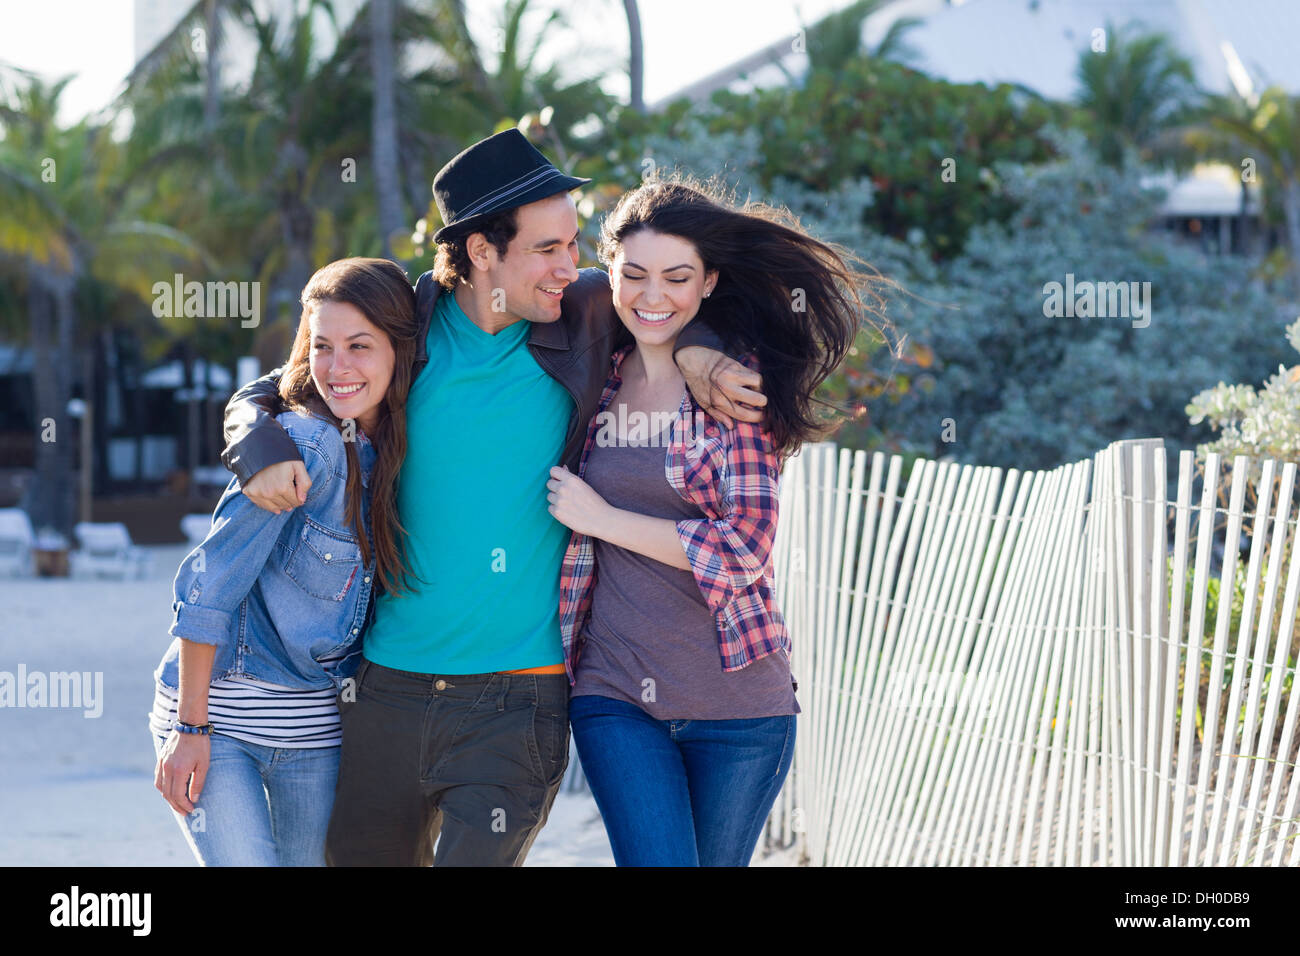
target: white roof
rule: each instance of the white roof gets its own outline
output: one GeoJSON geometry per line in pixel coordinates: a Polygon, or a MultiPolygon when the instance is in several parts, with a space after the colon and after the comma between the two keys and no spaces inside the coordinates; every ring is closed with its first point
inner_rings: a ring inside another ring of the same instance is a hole
{"type": "MultiPolygon", "coordinates": [[[[1143,177],[1143,186],[1159,186],[1167,191],[1160,213],[1166,216],[1235,216],[1241,214],[1242,192],[1239,174],[1230,165],[1206,163],[1197,165],[1190,175],[1178,178],[1171,172],[1143,177]]],[[[1254,214],[1258,209],[1257,189],[1248,185],[1247,192],[1248,211],[1254,214]]]]}
{"type": "Polygon", "coordinates": [[[1300,59],[1295,56],[1294,45],[1300,37],[1300,6],[1293,0],[1154,0],[1136,3],[1131,0],[968,0],[962,4],[941,9],[905,35],[907,42],[921,54],[914,65],[930,74],[955,82],[1020,83],[1052,99],[1072,99],[1078,91],[1076,72],[1079,54],[1091,48],[1093,31],[1110,24],[1166,33],[1193,65],[1198,84],[1211,92],[1226,93],[1234,88],[1229,66],[1236,55],[1257,91],[1275,82],[1291,92],[1300,91],[1300,59]]]}
{"type": "MultiPolygon", "coordinates": [[[[1069,100],[1078,92],[1076,73],[1080,53],[1091,48],[1094,30],[1109,24],[1165,33],[1192,63],[1198,84],[1210,92],[1225,93],[1247,81],[1255,93],[1272,84],[1300,94],[1300,58],[1294,51],[1300,36],[1300,2],[1293,0],[1012,0],[895,0],[865,20],[862,33],[867,46],[874,45],[893,21],[903,15],[920,19],[902,38],[918,55],[908,65],[956,83],[1021,84],[1051,99],[1069,100]]],[[[684,95],[703,99],[716,89],[727,87],[739,92],[785,82],[785,72],[763,64],[778,62],[797,77],[807,70],[807,56],[791,51],[788,37],[733,63],[661,100],[663,104],[684,95]]]]}

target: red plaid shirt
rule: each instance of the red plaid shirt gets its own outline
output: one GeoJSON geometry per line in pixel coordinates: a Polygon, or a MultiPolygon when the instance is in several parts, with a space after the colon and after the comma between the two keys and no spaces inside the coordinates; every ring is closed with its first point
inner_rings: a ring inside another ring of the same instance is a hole
{"type": "MultiPolygon", "coordinates": [[[[698,506],[706,517],[677,521],[676,526],[698,586],[714,616],[722,671],[735,671],[779,649],[790,655],[791,645],[787,627],[774,599],[771,556],[777,520],[779,463],[768,434],[757,425],[739,422],[730,430],[719,425],[698,407],[688,392],[672,425],[665,463],[665,478],[683,499],[698,506]]],[[[589,617],[596,576],[594,545],[589,536],[573,533],[566,551],[561,570],[560,622],[567,674],[572,685],[581,648],[578,640],[589,617]]],[[[619,366],[632,347],[628,346],[613,355],[612,369],[587,434],[578,473],[582,477],[604,413],[620,386],[619,366]]],[[[741,360],[748,368],[758,368],[753,355],[741,360]]]]}

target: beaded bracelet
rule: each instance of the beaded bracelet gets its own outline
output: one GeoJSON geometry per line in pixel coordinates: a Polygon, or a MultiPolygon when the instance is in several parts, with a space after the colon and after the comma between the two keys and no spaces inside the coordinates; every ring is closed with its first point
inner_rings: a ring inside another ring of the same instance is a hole
{"type": "Polygon", "coordinates": [[[174,729],[184,734],[191,734],[210,735],[212,730],[212,723],[207,723],[200,725],[192,725],[176,720],[173,724],[174,729]]]}

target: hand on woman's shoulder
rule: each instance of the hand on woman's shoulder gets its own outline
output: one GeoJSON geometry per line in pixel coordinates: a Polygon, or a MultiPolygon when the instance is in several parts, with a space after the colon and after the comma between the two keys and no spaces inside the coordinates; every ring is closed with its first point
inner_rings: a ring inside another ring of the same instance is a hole
{"type": "Polygon", "coordinates": [[[332,475],[346,476],[346,453],[343,438],[338,428],[331,422],[318,417],[294,411],[286,411],[277,415],[276,419],[295,442],[306,466],[313,487],[309,494],[325,486],[332,475]]]}
{"type": "MultiPolygon", "coordinates": [[[[781,469],[781,462],[775,451],[770,430],[767,422],[754,423],[738,420],[729,428],[709,416],[708,422],[719,429],[731,467],[742,461],[744,468],[765,470],[774,478],[778,476],[781,469]]],[[[757,354],[751,351],[737,356],[736,361],[750,370],[763,374],[757,354]]]]}

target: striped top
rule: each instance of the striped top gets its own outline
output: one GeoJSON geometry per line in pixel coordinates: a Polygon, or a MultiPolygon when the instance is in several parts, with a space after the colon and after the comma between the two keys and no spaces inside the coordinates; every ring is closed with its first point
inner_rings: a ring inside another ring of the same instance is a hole
{"type": "MultiPolygon", "coordinates": [[[[341,745],[341,729],[336,690],[331,687],[304,690],[240,678],[229,678],[212,682],[209,689],[208,714],[214,732],[259,745],[280,748],[315,748],[341,745]]],[[[178,715],[178,697],[158,682],[149,722],[151,731],[163,739],[168,736],[178,715]]]]}

